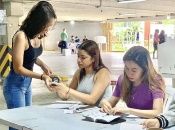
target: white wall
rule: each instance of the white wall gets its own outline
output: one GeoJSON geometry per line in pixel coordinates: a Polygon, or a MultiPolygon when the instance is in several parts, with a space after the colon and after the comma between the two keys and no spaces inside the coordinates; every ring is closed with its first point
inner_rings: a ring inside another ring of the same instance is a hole
{"type": "Polygon", "coordinates": [[[60,22],[62,23],[57,23],[54,28],[50,33],[48,37],[44,40],[44,44],[45,50],[58,50],[57,43],[60,39],[60,35],[62,31],[63,28],[67,28],[66,29],[70,40],[71,35],[77,36],[80,38],[81,42],[84,36],[85,35],[86,35],[88,39],[94,40],[94,37],[98,35],[103,35],[102,32],[102,28],[101,30],[100,23],[98,22],[75,22],[75,24],[71,25],[70,22],[60,22]]]}

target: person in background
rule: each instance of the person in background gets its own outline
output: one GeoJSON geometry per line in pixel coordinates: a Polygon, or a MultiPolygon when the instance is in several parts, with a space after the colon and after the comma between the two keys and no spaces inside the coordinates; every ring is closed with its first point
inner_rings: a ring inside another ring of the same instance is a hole
{"type": "Polygon", "coordinates": [[[72,34],[70,41],[72,43],[76,42],[75,41],[75,38],[72,34]]]}
{"type": "MultiPolygon", "coordinates": [[[[11,69],[9,74],[6,78],[3,85],[3,92],[7,106],[8,109],[29,106],[32,104],[32,97],[31,84],[32,78],[43,80],[48,88],[48,89],[52,91],[52,88],[50,88],[50,84],[51,78],[49,77],[52,73],[51,69],[40,59],[38,58],[42,53],[43,49],[42,44],[41,38],[42,39],[47,36],[49,32],[52,28],[54,25],[56,21],[56,15],[53,8],[51,4],[46,1],[40,1],[31,9],[26,18],[19,29],[14,35],[12,41],[12,60],[11,69]],[[39,65],[44,72],[42,75],[33,71],[33,68],[34,64],[39,65]]],[[[12,128],[10,128],[10,130],[15,130],[12,128]]]]}
{"type": "Polygon", "coordinates": [[[68,47],[67,43],[68,37],[68,35],[65,28],[63,28],[63,30],[61,34],[61,40],[59,44],[62,44],[60,45],[61,51],[61,53],[63,53],[63,49],[69,48],[68,47]]]}
{"type": "Polygon", "coordinates": [[[138,31],[136,34],[136,41],[139,41],[140,37],[140,33],[138,31]]]}
{"type": "Polygon", "coordinates": [[[102,100],[100,104],[102,108],[101,110],[107,113],[112,114],[123,113],[135,115],[141,117],[151,118],[156,116],[162,112],[164,99],[165,95],[164,93],[165,89],[165,85],[162,76],[156,72],[156,71],[151,60],[148,50],[147,50],[143,47],[139,46],[135,46],[131,48],[125,53],[125,54],[123,58],[124,64],[124,74],[120,76],[119,77],[112,97],[108,100],[102,100]],[[115,106],[118,102],[121,98],[126,104],[127,105],[124,107],[115,107],[115,106]]]}
{"type": "Polygon", "coordinates": [[[70,48],[73,54],[76,53],[76,47],[75,38],[72,34],[69,45],[69,50],[70,48]]]}
{"type": "Polygon", "coordinates": [[[163,30],[162,29],[159,35],[159,44],[161,44],[165,42],[165,31],[163,30]]]}
{"type": "Polygon", "coordinates": [[[71,98],[81,101],[83,103],[90,105],[98,105],[101,99],[110,97],[112,94],[112,88],[110,85],[111,81],[110,77],[110,73],[107,67],[103,64],[100,53],[97,43],[91,40],[87,40],[81,44],[78,48],[78,57],[77,61],[79,68],[75,73],[69,87],[68,87],[62,83],[59,83],[59,85],[55,87],[53,86],[50,86],[55,88],[55,90],[62,99],[66,99],[71,98]]]}
{"type": "Polygon", "coordinates": [[[158,116],[153,119],[146,119],[142,124],[144,128],[165,128],[170,127],[175,125],[175,96],[174,94],[173,99],[170,104],[168,111],[167,111],[164,113],[158,116]]]}
{"type": "Polygon", "coordinates": [[[78,43],[80,42],[80,38],[79,40],[78,36],[75,37],[75,42],[78,43]]]}
{"type": "Polygon", "coordinates": [[[84,35],[83,42],[87,40],[88,40],[86,36],[87,35],[84,35]]]}
{"type": "Polygon", "coordinates": [[[81,43],[80,42],[80,38],[79,40],[78,36],[75,37],[76,48],[78,48],[81,43]]]}
{"type": "Polygon", "coordinates": [[[158,48],[157,49],[159,42],[159,31],[160,30],[156,29],[154,34],[153,45],[154,49],[153,54],[153,59],[155,59],[155,52],[156,52],[158,48]]]}

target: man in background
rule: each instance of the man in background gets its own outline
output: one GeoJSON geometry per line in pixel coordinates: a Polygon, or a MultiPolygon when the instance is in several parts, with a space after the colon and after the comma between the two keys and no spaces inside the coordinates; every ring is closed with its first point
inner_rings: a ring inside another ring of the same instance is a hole
{"type": "Polygon", "coordinates": [[[61,42],[60,46],[61,50],[61,54],[64,48],[65,50],[67,47],[68,34],[67,33],[65,28],[63,28],[63,32],[61,34],[61,41],[59,42],[61,42]]]}

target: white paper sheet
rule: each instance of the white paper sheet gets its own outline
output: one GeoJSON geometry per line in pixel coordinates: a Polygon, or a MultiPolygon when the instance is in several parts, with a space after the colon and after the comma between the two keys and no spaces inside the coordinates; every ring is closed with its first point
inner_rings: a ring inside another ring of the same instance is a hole
{"type": "Polygon", "coordinates": [[[79,101],[64,101],[60,100],[55,102],[54,103],[69,104],[83,104],[79,101]]]}
{"type": "Polygon", "coordinates": [[[71,107],[73,105],[71,104],[51,104],[44,107],[50,108],[57,109],[67,109],[71,107]]]}
{"type": "Polygon", "coordinates": [[[120,130],[144,130],[142,127],[144,126],[137,124],[125,123],[121,123],[120,128],[120,130]]]}
{"type": "Polygon", "coordinates": [[[130,118],[140,118],[138,116],[134,115],[128,115],[125,117],[130,118]]]}

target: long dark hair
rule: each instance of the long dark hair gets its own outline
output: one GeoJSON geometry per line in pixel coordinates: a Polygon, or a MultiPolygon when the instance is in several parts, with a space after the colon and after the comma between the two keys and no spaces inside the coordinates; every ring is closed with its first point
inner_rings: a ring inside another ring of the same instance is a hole
{"type": "Polygon", "coordinates": [[[43,31],[43,30],[52,18],[56,19],[57,18],[54,10],[52,6],[49,2],[45,1],[41,1],[39,2],[31,9],[26,18],[23,22],[20,28],[20,30],[23,30],[27,36],[28,38],[32,39],[38,34],[43,31]]]}
{"type": "MultiPolygon", "coordinates": [[[[93,70],[95,71],[96,74],[101,68],[107,68],[103,63],[100,53],[100,52],[99,48],[96,42],[92,40],[87,40],[83,42],[78,48],[79,50],[83,50],[87,52],[89,56],[90,55],[94,60],[93,66],[93,70]]],[[[81,69],[80,74],[80,82],[82,79],[85,75],[85,69],[81,69]]]]}
{"type": "MultiPolygon", "coordinates": [[[[123,61],[132,61],[142,68],[143,72],[141,79],[143,83],[148,84],[150,89],[152,90],[155,89],[159,89],[163,91],[164,91],[165,87],[164,89],[165,85],[162,76],[156,71],[154,67],[148,50],[141,46],[135,46],[131,48],[124,54],[123,61]]],[[[129,80],[125,71],[124,72],[124,76],[122,82],[122,94],[123,100],[128,103],[131,95],[132,85],[133,85],[131,81],[129,80]]]]}

